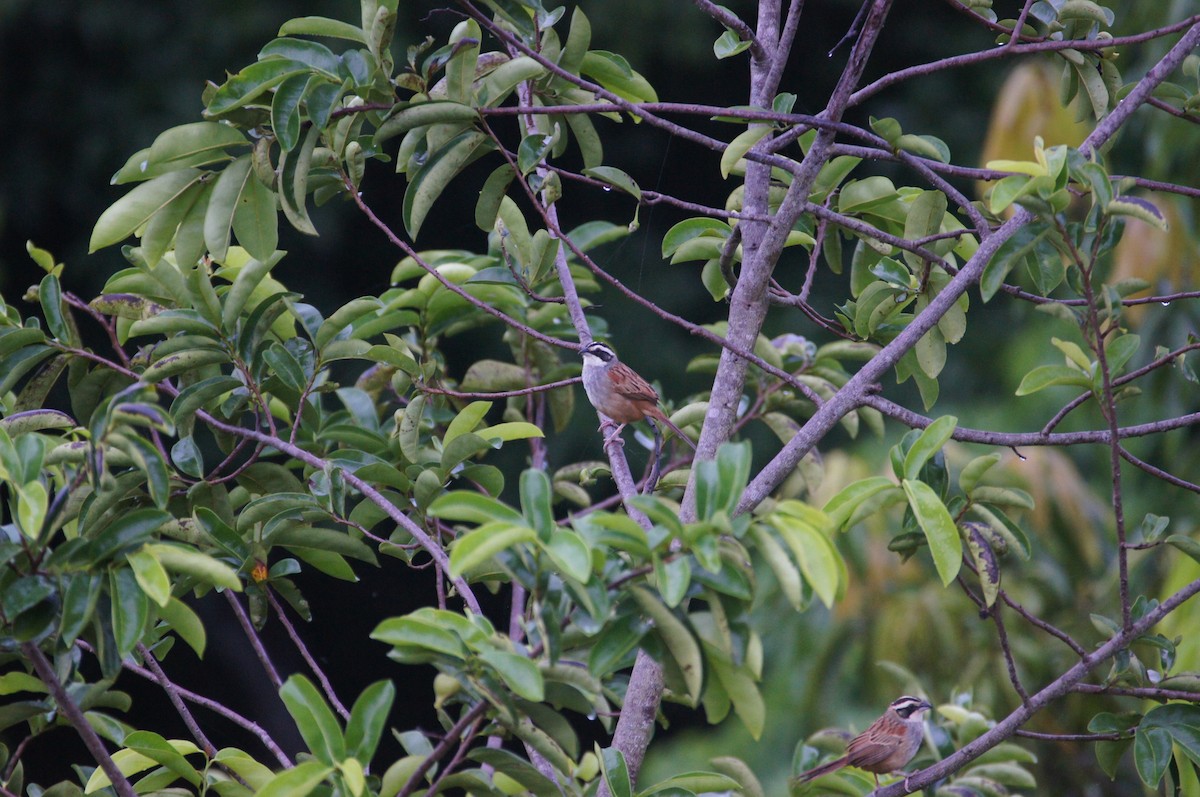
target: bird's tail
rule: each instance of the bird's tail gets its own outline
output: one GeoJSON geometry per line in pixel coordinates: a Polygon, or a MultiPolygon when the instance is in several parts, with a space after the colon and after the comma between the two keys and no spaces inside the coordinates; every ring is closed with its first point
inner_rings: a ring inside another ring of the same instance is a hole
{"type": "Polygon", "coordinates": [[[843,767],[847,765],[847,756],[843,756],[794,776],[792,782],[798,784],[807,782],[827,774],[843,767]]]}
{"type": "Polygon", "coordinates": [[[689,446],[695,451],[697,445],[685,434],[660,410],[657,414],[648,414],[647,420],[652,423],[656,422],[660,422],[673,432],[672,433],[689,446]]]}

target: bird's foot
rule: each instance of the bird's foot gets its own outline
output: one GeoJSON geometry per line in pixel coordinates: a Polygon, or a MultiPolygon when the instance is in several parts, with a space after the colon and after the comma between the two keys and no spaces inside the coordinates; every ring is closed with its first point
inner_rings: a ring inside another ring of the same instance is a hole
{"type": "Polygon", "coordinates": [[[606,447],[611,443],[621,446],[625,444],[621,436],[621,432],[624,428],[624,424],[619,424],[607,419],[599,426],[599,431],[604,432],[606,429],[610,431],[604,436],[604,446],[606,447]]]}

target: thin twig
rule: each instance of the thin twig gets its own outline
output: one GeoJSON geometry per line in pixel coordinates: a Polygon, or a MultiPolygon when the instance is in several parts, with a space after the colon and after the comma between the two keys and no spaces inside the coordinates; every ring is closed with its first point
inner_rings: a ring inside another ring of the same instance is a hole
{"type": "Polygon", "coordinates": [[[60,710],[74,728],[97,763],[103,771],[120,797],[136,797],[133,787],[117,766],[82,711],[59,681],[52,665],[38,646],[31,642],[21,643],[20,649],[24,658],[32,663],[39,677],[45,685],[60,710]]]}
{"type": "Polygon", "coordinates": [[[279,690],[283,685],[283,681],[279,675],[262,641],[249,617],[234,594],[232,590],[224,590],[223,594],[231,607],[241,627],[265,672],[275,689],[279,690]]]}
{"type": "Polygon", "coordinates": [[[166,674],[153,654],[144,644],[139,643],[137,649],[140,656],[147,666],[148,671],[152,674],[153,678],[166,693],[170,702],[185,724],[192,736],[200,745],[205,755],[210,759],[216,756],[218,750],[207,737],[182,699],[179,688],[166,674]]]}
{"type": "Polygon", "coordinates": [[[268,600],[278,619],[309,668],[317,678],[327,699],[338,714],[345,720],[349,721],[350,713],[338,697],[330,680],[297,632],[287,615],[284,608],[272,591],[266,590],[268,600]]]}

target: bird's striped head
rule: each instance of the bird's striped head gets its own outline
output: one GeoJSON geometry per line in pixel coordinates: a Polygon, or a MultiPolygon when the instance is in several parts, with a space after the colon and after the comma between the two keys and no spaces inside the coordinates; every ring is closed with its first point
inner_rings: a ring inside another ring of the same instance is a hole
{"type": "Polygon", "coordinates": [[[931,704],[924,700],[916,697],[906,695],[898,698],[891,703],[889,708],[897,714],[901,718],[907,720],[913,718],[919,718],[922,713],[931,709],[931,704]]]}
{"type": "Polygon", "coordinates": [[[592,358],[600,364],[604,365],[616,360],[616,355],[612,348],[603,342],[597,341],[592,341],[581,348],[581,354],[586,361],[592,358]]]}

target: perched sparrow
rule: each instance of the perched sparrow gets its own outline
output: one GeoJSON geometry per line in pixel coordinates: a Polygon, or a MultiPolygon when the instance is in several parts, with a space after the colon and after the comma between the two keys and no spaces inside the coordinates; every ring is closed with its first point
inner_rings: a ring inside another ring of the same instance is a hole
{"type": "Polygon", "coordinates": [[[658,406],[659,397],[654,388],[629,367],[618,360],[614,351],[604,343],[594,341],[582,347],[581,352],[584,362],[582,378],[586,393],[591,403],[600,413],[616,422],[618,426],[612,436],[617,436],[626,424],[645,419],[652,424],[656,421],[663,424],[694,449],[695,445],[679,428],[675,426],[658,406]]]}
{"type": "Polygon", "coordinates": [[[933,707],[927,701],[911,696],[902,696],[891,703],[885,713],[863,732],[850,741],[845,755],[795,776],[794,781],[801,784],[846,766],[856,767],[872,773],[875,777],[876,789],[879,785],[878,776],[900,770],[914,757],[923,739],[923,713],[933,707]]]}

